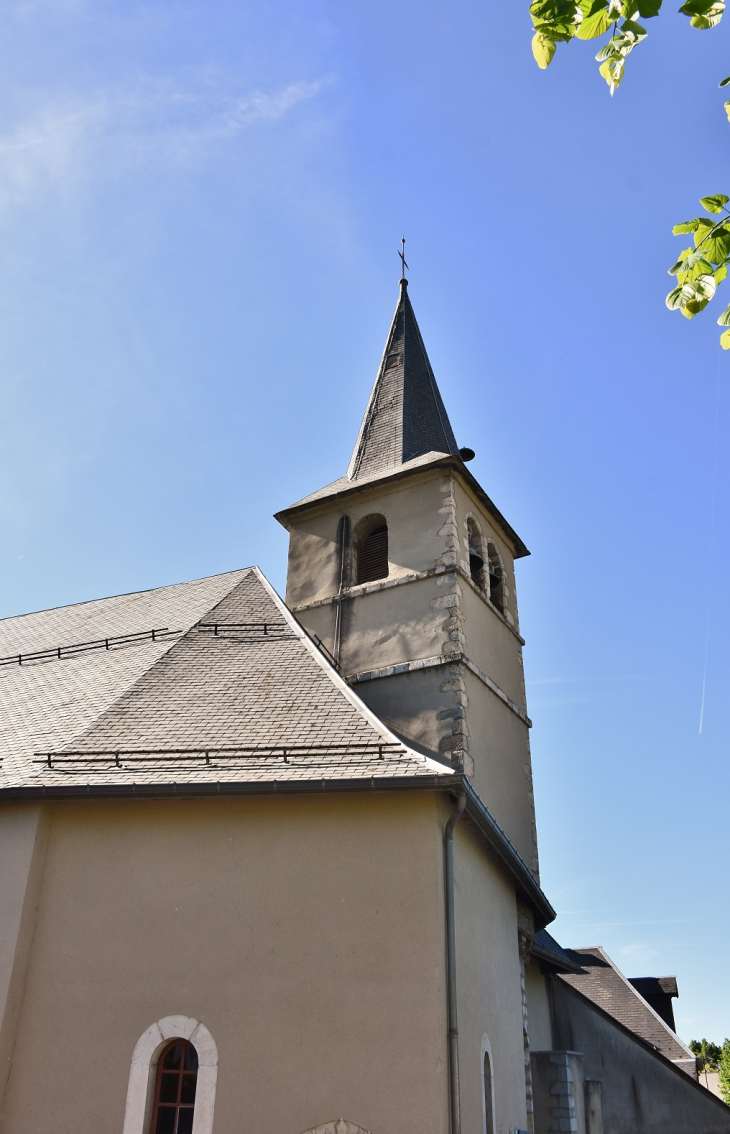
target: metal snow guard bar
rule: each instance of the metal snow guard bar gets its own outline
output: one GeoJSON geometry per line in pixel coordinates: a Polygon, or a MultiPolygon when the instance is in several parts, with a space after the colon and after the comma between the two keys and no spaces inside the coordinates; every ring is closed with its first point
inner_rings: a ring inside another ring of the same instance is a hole
{"type": "Polygon", "coordinates": [[[128,749],[49,752],[37,752],[33,762],[43,764],[50,769],[68,764],[93,765],[111,765],[118,767],[132,763],[178,763],[182,760],[198,760],[207,765],[211,765],[211,756],[217,759],[283,759],[284,763],[289,763],[291,758],[340,753],[364,756],[377,754],[378,760],[384,760],[387,755],[405,754],[404,746],[395,742],[358,742],[335,744],[241,746],[151,749],[128,749]]]}
{"type": "Polygon", "coordinates": [[[290,631],[290,627],[284,622],[250,622],[245,623],[227,622],[197,623],[198,632],[212,631],[213,636],[218,636],[219,631],[239,633],[251,633],[262,632],[265,636],[270,632],[290,631]]]}
{"type": "MultiPolygon", "coordinates": [[[[212,632],[212,636],[219,636],[219,631],[227,633],[252,633],[261,632],[268,637],[269,631],[278,632],[290,631],[290,627],[285,623],[258,622],[254,623],[213,622],[196,624],[199,632],[212,632]]],[[[341,666],[319,636],[305,629],[306,633],[335,669],[342,675],[341,666]]]]}
{"type": "Polygon", "coordinates": [[[21,665],[25,662],[36,661],[47,659],[59,659],[95,649],[110,649],[113,645],[134,644],[148,639],[155,641],[161,635],[177,635],[184,632],[163,627],[145,631],[113,636],[90,641],[63,646],[59,646],[29,653],[19,653],[0,658],[0,666],[15,664],[21,665]]]}

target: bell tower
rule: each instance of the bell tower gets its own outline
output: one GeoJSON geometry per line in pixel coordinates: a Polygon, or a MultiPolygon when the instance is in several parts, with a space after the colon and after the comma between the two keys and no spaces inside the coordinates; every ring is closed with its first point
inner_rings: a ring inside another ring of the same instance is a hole
{"type": "Polygon", "coordinates": [[[384,722],[412,746],[464,771],[478,794],[535,876],[538,865],[527,713],[513,561],[530,553],[465,465],[475,454],[458,448],[411,305],[405,278],[401,280],[398,303],[347,474],[276,515],[290,533],[286,602],[306,629],[324,645],[356,692],[384,722]]]}

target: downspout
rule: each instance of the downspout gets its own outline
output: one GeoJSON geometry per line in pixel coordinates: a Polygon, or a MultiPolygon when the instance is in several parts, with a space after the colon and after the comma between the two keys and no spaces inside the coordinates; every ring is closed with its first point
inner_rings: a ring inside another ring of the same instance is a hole
{"type": "Polygon", "coordinates": [[[454,828],[464,812],[466,801],[466,794],[462,791],[457,798],[454,810],[447,823],[444,832],[444,884],[446,915],[447,1006],[448,1010],[448,1048],[450,1115],[450,1134],[461,1134],[459,1067],[457,1005],[455,907],[453,839],[454,828]]]}
{"type": "Polygon", "coordinates": [[[348,582],[349,564],[350,526],[349,516],[345,515],[341,517],[338,527],[338,539],[340,560],[339,569],[339,583],[335,611],[335,621],[332,652],[336,665],[340,665],[342,629],[342,599],[344,588],[348,582]]]}

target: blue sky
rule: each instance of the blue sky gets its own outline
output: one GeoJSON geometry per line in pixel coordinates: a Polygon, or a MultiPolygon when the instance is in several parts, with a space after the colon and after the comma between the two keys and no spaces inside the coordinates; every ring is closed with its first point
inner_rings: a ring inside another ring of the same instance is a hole
{"type": "Polygon", "coordinates": [[[654,21],[613,100],[596,72],[591,45],[562,45],[549,72],[532,62],[527,5],[460,4],[331,0],[216,1],[8,0],[0,14],[0,408],[1,614],[11,614],[173,582],[258,562],[279,589],[284,588],[286,539],[271,513],[344,472],[396,300],[399,236],[407,234],[412,299],[459,442],[478,451],[471,468],[534,553],[519,565],[518,587],[526,661],[544,886],[560,913],[553,930],[565,945],[604,945],[628,976],[677,973],[679,1034],[721,1039],[730,1032],[730,991],[725,973],[729,919],[724,887],[728,805],[727,704],[730,616],[726,579],[730,485],[730,365],[709,312],[690,323],[664,309],[668,268],[681,246],[670,225],[695,214],[698,196],[728,189],[727,135],[720,90],[726,29],[696,33],[674,12],[654,21]],[[706,659],[704,730],[698,728],[706,659]]]}

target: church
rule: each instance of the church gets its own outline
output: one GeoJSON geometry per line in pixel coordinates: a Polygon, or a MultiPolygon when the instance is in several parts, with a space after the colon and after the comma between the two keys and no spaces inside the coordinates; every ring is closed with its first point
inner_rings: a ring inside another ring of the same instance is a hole
{"type": "Polygon", "coordinates": [[[541,887],[515,565],[528,548],[468,469],[473,452],[457,445],[403,279],[372,392],[346,475],[276,514],[290,537],[285,601],[255,566],[198,580],[0,620],[0,1134],[650,1134],[730,1134],[730,1108],[699,1084],[693,1055],[674,1032],[674,977],[625,978],[601,948],[565,949],[547,931],[556,914],[541,887]]]}

